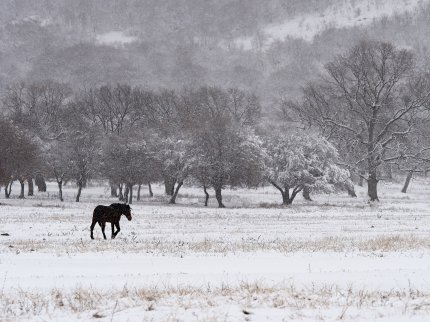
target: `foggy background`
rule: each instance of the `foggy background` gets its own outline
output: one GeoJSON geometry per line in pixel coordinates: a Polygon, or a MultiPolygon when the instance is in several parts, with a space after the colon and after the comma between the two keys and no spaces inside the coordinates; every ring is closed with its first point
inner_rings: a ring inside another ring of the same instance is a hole
{"type": "Polygon", "coordinates": [[[392,42],[396,45],[413,49],[420,59],[426,60],[429,46],[429,1],[403,0],[389,1],[367,0],[346,1],[342,0],[245,0],[204,1],[200,0],[94,0],[90,1],[82,0],[2,0],[0,4],[0,87],[15,81],[51,79],[67,83],[77,89],[109,83],[127,83],[155,88],[160,87],[175,88],[198,84],[236,86],[251,90],[261,97],[268,106],[282,96],[293,96],[298,94],[299,87],[314,77],[333,56],[343,52],[364,37],[392,42]]]}

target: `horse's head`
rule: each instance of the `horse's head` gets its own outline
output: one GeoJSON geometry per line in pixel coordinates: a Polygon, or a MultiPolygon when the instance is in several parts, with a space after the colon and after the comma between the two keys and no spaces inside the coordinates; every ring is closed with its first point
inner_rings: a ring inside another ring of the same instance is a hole
{"type": "Polygon", "coordinates": [[[121,213],[121,214],[125,215],[128,220],[131,221],[132,218],[131,213],[131,209],[129,205],[120,203],[114,203],[109,206],[115,209],[121,213]]]}
{"type": "Polygon", "coordinates": [[[125,205],[124,209],[124,213],[123,213],[130,222],[132,220],[131,211],[131,207],[129,205],[125,205]]]}

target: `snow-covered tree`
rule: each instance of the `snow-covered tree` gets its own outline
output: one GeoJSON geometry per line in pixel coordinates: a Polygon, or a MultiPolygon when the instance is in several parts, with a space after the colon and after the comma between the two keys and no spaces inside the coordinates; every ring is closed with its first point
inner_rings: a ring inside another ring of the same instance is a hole
{"type": "Polygon", "coordinates": [[[169,191],[165,192],[171,196],[170,203],[172,204],[176,203],[176,199],[179,191],[190,172],[190,142],[189,138],[172,136],[168,138],[159,139],[158,144],[158,149],[157,158],[160,165],[161,174],[165,181],[166,187],[169,191]]]}
{"type": "Polygon", "coordinates": [[[331,192],[344,185],[351,185],[349,178],[349,172],[336,165],[338,158],[338,154],[335,147],[326,140],[308,135],[298,134],[285,135],[280,133],[266,138],[264,146],[266,154],[265,165],[265,175],[270,184],[280,191],[282,196],[283,204],[288,205],[292,204],[295,198],[303,189],[308,188],[314,191],[331,192]]]}

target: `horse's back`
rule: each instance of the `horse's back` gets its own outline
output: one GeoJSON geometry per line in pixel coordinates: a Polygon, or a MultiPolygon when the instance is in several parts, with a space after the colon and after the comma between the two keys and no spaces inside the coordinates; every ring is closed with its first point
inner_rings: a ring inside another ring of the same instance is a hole
{"type": "Polygon", "coordinates": [[[113,207],[109,206],[98,205],[94,210],[93,215],[93,221],[114,222],[120,221],[119,220],[121,214],[118,210],[113,207]]]}
{"type": "Polygon", "coordinates": [[[98,217],[105,213],[110,207],[108,206],[99,205],[94,209],[93,214],[93,218],[98,217]]]}

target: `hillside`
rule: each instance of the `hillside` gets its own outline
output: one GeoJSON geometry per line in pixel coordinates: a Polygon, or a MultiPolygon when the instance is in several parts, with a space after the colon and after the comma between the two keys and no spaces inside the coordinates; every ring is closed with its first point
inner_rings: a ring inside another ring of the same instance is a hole
{"type": "Polygon", "coordinates": [[[272,0],[262,3],[256,0],[246,1],[242,0],[202,1],[193,0],[169,1],[96,0],[92,1],[46,0],[42,7],[29,0],[14,1],[7,0],[0,2],[0,87],[25,79],[35,80],[50,78],[69,83],[75,88],[79,88],[109,83],[123,82],[151,87],[180,87],[186,85],[204,84],[226,86],[237,86],[251,90],[262,96],[267,105],[271,105],[281,96],[298,96],[300,87],[319,72],[323,64],[365,36],[388,41],[416,50],[422,61],[426,61],[430,44],[425,31],[430,29],[428,0],[325,0],[288,1],[272,0]]]}
{"type": "MultiPolygon", "coordinates": [[[[396,15],[402,15],[406,13],[415,13],[426,4],[430,1],[426,0],[398,0],[384,1],[370,0],[344,1],[337,1],[323,10],[313,10],[297,14],[285,19],[283,23],[273,23],[263,27],[261,31],[265,48],[267,48],[276,41],[282,41],[289,37],[297,38],[312,41],[316,35],[320,34],[324,31],[331,28],[339,29],[360,26],[367,26],[379,19],[384,18],[390,18],[396,15]]],[[[255,43],[255,36],[253,37],[239,38],[238,43],[242,45],[247,49],[251,49],[255,43]]]]}

